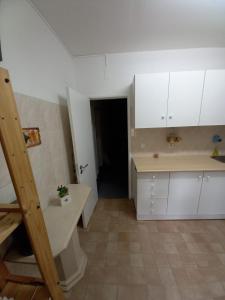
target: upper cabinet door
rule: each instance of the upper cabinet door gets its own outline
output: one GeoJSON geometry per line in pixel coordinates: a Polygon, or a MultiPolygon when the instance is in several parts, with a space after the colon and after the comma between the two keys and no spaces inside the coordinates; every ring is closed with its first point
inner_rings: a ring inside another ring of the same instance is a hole
{"type": "Polygon", "coordinates": [[[200,120],[200,125],[225,125],[225,70],[210,70],[206,72],[204,88],[202,106],[200,120]]]}
{"type": "Polygon", "coordinates": [[[169,93],[168,104],[167,127],[186,126],[197,126],[199,122],[203,88],[205,71],[186,71],[184,72],[171,72],[170,75],[169,93]]]}
{"type": "Polygon", "coordinates": [[[168,96],[169,73],[153,73],[151,74],[145,74],[135,75],[135,128],[149,128],[166,127],[167,104],[168,96]]]}

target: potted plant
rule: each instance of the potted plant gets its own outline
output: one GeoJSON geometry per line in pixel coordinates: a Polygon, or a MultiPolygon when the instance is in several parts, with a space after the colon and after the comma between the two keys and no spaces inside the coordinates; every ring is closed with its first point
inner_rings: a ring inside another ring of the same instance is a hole
{"type": "Polygon", "coordinates": [[[58,191],[59,201],[61,206],[65,206],[64,205],[71,202],[71,196],[70,198],[68,187],[61,185],[62,186],[58,186],[57,191],[58,191]]]}

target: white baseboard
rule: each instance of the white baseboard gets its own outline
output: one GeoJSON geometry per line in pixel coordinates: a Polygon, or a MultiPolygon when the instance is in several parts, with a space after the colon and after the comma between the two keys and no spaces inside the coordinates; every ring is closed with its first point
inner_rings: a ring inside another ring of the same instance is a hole
{"type": "Polygon", "coordinates": [[[150,220],[195,220],[220,219],[225,219],[225,215],[224,214],[218,215],[153,215],[149,214],[147,215],[137,215],[137,220],[147,220],[145,221],[150,220]]]}

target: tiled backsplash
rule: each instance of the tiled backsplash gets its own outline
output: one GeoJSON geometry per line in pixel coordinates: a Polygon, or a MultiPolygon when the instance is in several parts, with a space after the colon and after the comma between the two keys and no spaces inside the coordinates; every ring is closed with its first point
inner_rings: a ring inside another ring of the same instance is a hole
{"type": "MultiPolygon", "coordinates": [[[[70,183],[75,181],[73,171],[73,165],[72,152],[73,154],[68,112],[66,106],[37,99],[24,95],[16,94],[16,98],[19,114],[21,119],[22,127],[40,127],[41,141],[42,141],[41,145],[28,149],[30,159],[42,207],[46,208],[50,200],[56,197],[56,193],[57,185],[70,183]]],[[[14,192],[1,147],[0,149],[0,202],[12,201],[16,198],[14,192]]]]}
{"type": "Polygon", "coordinates": [[[175,153],[204,153],[211,154],[215,146],[212,142],[212,136],[215,134],[219,134],[223,140],[218,146],[218,147],[222,153],[225,149],[225,126],[206,126],[202,127],[190,127],[168,128],[146,129],[136,129],[135,134],[131,141],[132,147],[132,153],[151,153],[166,153],[170,154],[175,153]],[[166,138],[170,133],[174,133],[183,139],[172,147],[167,143],[166,138]]]}

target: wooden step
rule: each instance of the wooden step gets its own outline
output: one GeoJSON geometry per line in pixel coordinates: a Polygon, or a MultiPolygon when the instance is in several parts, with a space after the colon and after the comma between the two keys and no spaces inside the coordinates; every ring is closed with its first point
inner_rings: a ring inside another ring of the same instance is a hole
{"type": "Polygon", "coordinates": [[[0,244],[4,242],[21,223],[22,221],[22,215],[19,213],[10,213],[4,214],[4,213],[0,215],[0,244]]]}
{"type": "Polygon", "coordinates": [[[20,212],[20,209],[19,204],[0,204],[0,212],[20,212]]]}
{"type": "Polygon", "coordinates": [[[0,297],[4,297],[13,298],[16,300],[49,300],[49,294],[45,286],[31,285],[12,283],[10,281],[0,293],[0,297]]]}

